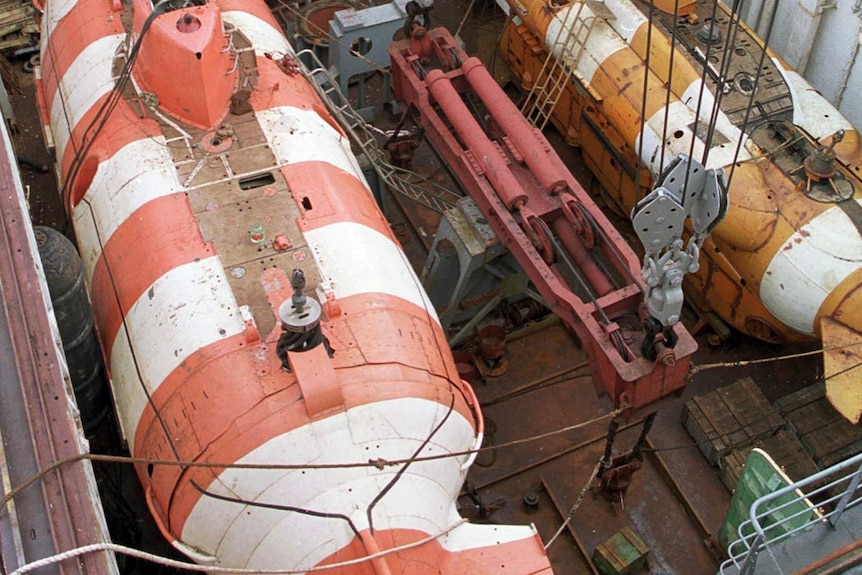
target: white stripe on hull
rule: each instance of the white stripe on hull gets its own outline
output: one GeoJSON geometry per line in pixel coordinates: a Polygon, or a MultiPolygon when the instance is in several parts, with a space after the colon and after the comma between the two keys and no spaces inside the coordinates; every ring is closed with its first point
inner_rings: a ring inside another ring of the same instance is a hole
{"type": "Polygon", "coordinates": [[[855,226],[839,207],[832,207],[809,222],[798,232],[791,236],[783,249],[779,250],[772,259],[761,282],[760,297],[767,309],[781,321],[801,333],[814,335],[814,323],[824,301],[835,288],[847,277],[862,266],[862,247],[856,234],[848,234],[847,230],[854,230],[855,226]]]}
{"type": "Polygon", "coordinates": [[[43,24],[44,28],[44,33],[43,37],[47,37],[60,21],[77,5],[79,0],[52,0],[46,3],[45,8],[43,24]]]}
{"type": "Polygon", "coordinates": [[[280,164],[289,166],[308,161],[320,161],[353,175],[368,188],[358,164],[350,149],[349,141],[345,138],[315,112],[292,107],[278,107],[258,112],[258,119],[267,141],[280,164]]]}
{"type": "Polygon", "coordinates": [[[117,49],[124,40],[126,35],[113,35],[100,38],[87,46],[75,59],[61,78],[57,92],[53,96],[50,115],[57,147],[56,156],[61,159],[70,136],[70,128],[67,122],[67,113],[74,128],[99,99],[112,90],[114,83],[112,72],[113,61],[117,49]]]}
{"type": "Polygon", "coordinates": [[[121,326],[113,344],[111,359],[111,385],[122,435],[127,443],[130,453],[135,454],[135,439],[137,426],[148,402],[147,396],[139,379],[129,347],[125,331],[121,326]]]}
{"type": "Polygon", "coordinates": [[[425,310],[434,321],[440,323],[432,304],[402,250],[388,237],[373,229],[358,223],[346,221],[332,224],[305,232],[305,238],[314,255],[324,284],[328,284],[337,298],[345,298],[356,294],[375,293],[387,294],[408,301],[425,310]]]}
{"type": "MultiPolygon", "coordinates": [[[[694,111],[680,101],[673,98],[669,107],[659,109],[646,123],[644,130],[642,161],[650,170],[654,177],[658,176],[674,156],[681,153],[688,155],[699,161],[703,158],[704,142],[700,137],[695,137],[691,130],[694,124],[694,111]],[[664,130],[665,109],[669,110],[665,144],[664,166],[660,166],[662,141],[661,136],[664,130]],[[694,147],[690,146],[693,138],[695,139],[694,147]]],[[[729,139],[726,143],[712,146],[707,163],[707,168],[719,168],[733,164],[737,139],[729,139]]],[[[744,147],[740,150],[739,161],[748,160],[750,156],[744,147]]],[[[640,150],[640,133],[635,138],[635,149],[640,150]]],[[[714,141],[719,136],[714,136],[714,141]]]]}
{"type": "Polygon", "coordinates": [[[250,13],[242,11],[233,10],[222,13],[223,21],[227,24],[232,24],[241,31],[249,40],[253,46],[256,54],[261,55],[267,52],[273,53],[277,56],[285,54],[294,54],[293,50],[282,33],[264,21],[250,13]]]}
{"type": "MultiPolygon", "coordinates": [[[[721,110],[716,117],[714,127],[713,145],[710,150],[710,157],[706,168],[717,168],[731,165],[734,161],[734,157],[741,134],[741,130],[731,122],[725,113],[721,110]],[[721,137],[728,141],[723,144],[715,142],[721,137]]],[[[691,83],[683,93],[680,99],[693,112],[691,122],[693,122],[694,115],[698,110],[698,100],[702,100],[700,104],[700,110],[701,130],[705,131],[710,123],[715,101],[714,96],[708,87],[704,88],[701,95],[702,81],[699,79],[691,83]]],[[[747,149],[747,135],[736,161],[741,162],[750,159],[751,155],[747,149]]],[[[676,98],[672,95],[672,100],[676,98]]]]}
{"type": "MultiPolygon", "coordinates": [[[[592,81],[594,74],[604,61],[613,54],[628,47],[613,28],[603,20],[596,23],[591,33],[589,39],[578,60],[576,68],[578,72],[588,84],[592,81]]],[[[556,17],[552,19],[547,28],[545,41],[547,47],[554,47],[554,52],[557,57],[563,52],[559,46],[555,46],[556,42],[564,40],[571,26],[576,25],[574,20],[577,13],[577,8],[571,5],[556,12],[556,17]],[[561,26],[567,27],[559,36],[561,26]]],[[[571,38],[569,42],[574,42],[575,38],[571,38]]]]}
{"type": "Polygon", "coordinates": [[[785,69],[779,60],[773,59],[774,63],[790,88],[794,112],[793,123],[800,127],[817,140],[833,134],[840,129],[849,130],[855,130],[847,119],[804,79],[796,71],[785,69]]]}
{"type": "MultiPolygon", "coordinates": [[[[148,202],[183,190],[162,136],[155,138],[146,138],[132,142],[118,151],[109,159],[101,163],[85,197],[87,202],[80,202],[72,212],[82,251],[81,255],[86,264],[89,284],[101,250],[100,244],[107,244],[113,234],[135,211],[148,202]],[[100,237],[96,237],[96,232],[91,223],[81,221],[90,219],[90,208],[87,203],[91,204],[100,237]]],[[[153,229],[152,233],[158,233],[158,229],[153,229]]],[[[142,242],[147,238],[138,238],[142,242]]]]}
{"type": "Polygon", "coordinates": [[[127,314],[125,324],[128,329],[137,360],[137,367],[128,352],[125,331],[121,328],[116,336],[112,350],[112,371],[115,387],[131,400],[128,406],[118,398],[117,404],[122,406],[121,413],[131,450],[136,427],[141,414],[141,399],[134,387],[139,386],[138,370],[150,394],[155,392],[168,375],[190,356],[202,348],[240,333],[244,330],[244,323],[218,257],[211,257],[176,267],[158,279],[133,305],[127,314]]]}
{"type": "MultiPolygon", "coordinates": [[[[191,513],[182,534],[184,542],[221,558],[227,565],[247,567],[310,567],[348,544],[355,536],[345,521],[225,502],[203,496],[191,513]],[[223,539],[213,525],[231,525],[223,539]]],[[[244,463],[270,463],[279,461],[322,463],[366,460],[378,457],[389,459],[409,457],[445,414],[448,408],[434,401],[404,398],[360,406],[292,431],[271,440],[240,460],[244,463]],[[356,438],[361,427],[365,439],[356,438]]],[[[277,470],[252,473],[227,469],[208,490],[227,496],[260,502],[299,506],[317,511],[346,513],[360,531],[367,528],[366,507],[394,476],[398,468],[378,469],[370,467],[326,471],[277,470]]],[[[464,457],[414,463],[374,508],[375,529],[412,529],[427,533],[437,533],[460,519],[453,504],[464,478],[460,467],[464,457]]],[[[534,536],[531,527],[501,528],[455,531],[439,542],[452,552],[534,536]]],[[[475,432],[470,423],[454,411],[422,453],[428,455],[471,448],[475,432]]]]}
{"type": "Polygon", "coordinates": [[[630,44],[636,32],[643,24],[648,22],[648,18],[636,7],[630,2],[626,0],[605,0],[605,4],[614,14],[617,17],[609,22],[626,43],[630,44]]]}
{"type": "MultiPolygon", "coordinates": [[[[674,99],[668,108],[661,108],[646,122],[643,128],[643,149],[641,153],[641,159],[645,166],[649,168],[654,177],[660,175],[661,147],[666,144],[664,163],[665,167],[677,153],[689,153],[694,135],[688,127],[694,120],[694,113],[679,101],[674,99]],[[668,118],[667,141],[663,143],[662,138],[664,123],[665,110],[668,110],[668,118]]],[[[699,138],[695,138],[693,157],[698,158],[702,157],[704,146],[703,141],[699,138]]],[[[641,134],[635,136],[634,145],[636,150],[640,150],[641,142],[641,134]]]]}

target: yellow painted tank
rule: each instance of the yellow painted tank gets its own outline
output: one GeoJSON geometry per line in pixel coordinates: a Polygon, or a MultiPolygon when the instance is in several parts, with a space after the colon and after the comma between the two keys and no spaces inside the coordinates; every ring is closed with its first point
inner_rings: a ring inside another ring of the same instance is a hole
{"type": "Polygon", "coordinates": [[[686,277],[687,299],[703,311],[712,311],[742,333],[775,343],[821,339],[824,343],[828,395],[840,412],[856,423],[862,414],[862,385],[857,384],[862,342],[862,275],[862,144],[855,128],[796,72],[764,46],[764,42],[715,0],[680,1],[674,16],[675,2],[640,2],[631,0],[579,1],[559,5],[543,0],[509,0],[511,17],[500,46],[504,57],[525,90],[531,90],[525,114],[551,104],[547,115],[571,144],[581,147],[585,161],[619,209],[628,214],[678,154],[688,154],[713,169],[723,168],[729,180],[729,212],[702,248],[699,272],[686,277]],[[548,76],[563,78],[559,94],[552,94],[548,76]],[[549,52],[556,66],[545,66],[549,52]]]}

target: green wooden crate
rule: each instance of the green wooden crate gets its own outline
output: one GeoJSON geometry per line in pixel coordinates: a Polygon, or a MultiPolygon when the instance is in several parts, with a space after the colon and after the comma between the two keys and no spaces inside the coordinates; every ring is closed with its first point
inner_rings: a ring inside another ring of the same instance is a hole
{"type": "Polygon", "coordinates": [[[609,539],[598,545],[593,554],[592,560],[597,569],[604,575],[631,575],[640,569],[645,565],[649,551],[645,543],[629,527],[625,527],[609,539]]]}

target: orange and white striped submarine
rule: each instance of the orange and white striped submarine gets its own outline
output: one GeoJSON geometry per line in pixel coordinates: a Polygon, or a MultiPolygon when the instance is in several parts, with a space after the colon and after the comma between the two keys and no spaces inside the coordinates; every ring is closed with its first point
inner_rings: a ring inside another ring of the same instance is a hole
{"type": "Polygon", "coordinates": [[[700,270],[686,277],[686,296],[702,310],[712,312],[742,333],[776,343],[819,339],[823,342],[827,397],[844,416],[857,423],[862,415],[862,270],[862,139],[850,123],[797,73],[771,51],[718,0],[612,0],[558,4],[545,0],[509,0],[505,7],[512,17],[501,42],[503,57],[526,90],[545,85],[543,67],[550,52],[559,64],[554,73],[569,76],[554,108],[552,120],[571,143],[581,147],[585,161],[620,211],[629,214],[662,176],[672,159],[683,153],[727,174],[729,211],[701,249],[700,270]]]}
{"type": "Polygon", "coordinates": [[[541,541],[533,526],[472,525],[459,518],[455,500],[483,437],[482,417],[472,389],[459,377],[438,318],[371,193],[342,129],[330,116],[263,0],[132,0],[49,0],[45,7],[38,91],[46,132],[54,148],[66,206],[80,248],[122,433],[133,456],[176,463],[136,466],[152,514],[166,539],[196,562],[210,566],[258,569],[357,574],[552,573],[541,541]]]}

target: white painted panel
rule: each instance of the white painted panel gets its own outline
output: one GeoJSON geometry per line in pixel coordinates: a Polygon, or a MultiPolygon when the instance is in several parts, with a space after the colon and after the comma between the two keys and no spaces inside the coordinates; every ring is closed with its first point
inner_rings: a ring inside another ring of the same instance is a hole
{"type": "Polygon", "coordinates": [[[401,248],[388,237],[369,227],[353,222],[338,222],[305,232],[305,239],[315,258],[323,281],[329,281],[336,298],[345,298],[353,295],[369,293],[382,293],[403,299],[425,309],[432,318],[439,323],[436,313],[426,293],[401,248]]]}
{"type": "Polygon", "coordinates": [[[353,175],[368,188],[358,164],[350,149],[349,141],[338,132],[315,112],[292,107],[279,107],[257,112],[257,116],[266,138],[279,162],[289,166],[309,161],[322,161],[353,175]]]}
{"type": "MultiPolygon", "coordinates": [[[[138,423],[148,402],[147,396],[136,370],[134,361],[130,352],[125,331],[121,327],[115,339],[111,359],[112,386],[115,402],[118,407],[118,414],[121,431],[128,444],[130,453],[135,453],[135,436],[138,423]]],[[[153,391],[150,386],[149,391],[153,391]]]]}
{"type": "Polygon", "coordinates": [[[112,347],[111,368],[115,398],[119,411],[121,427],[133,454],[135,431],[147,402],[144,384],[150,395],[155,392],[167,376],[188,357],[198,350],[220,340],[243,332],[244,326],[218,257],[212,257],[175,268],[158,279],[149,290],[142,295],[126,316],[126,324],[134,349],[134,358],[130,351],[126,330],[121,327],[116,336],[112,347]]]}
{"type": "MultiPolygon", "coordinates": [[[[215,549],[223,564],[242,567],[310,566],[351,542],[353,534],[344,520],[312,517],[298,513],[230,503],[203,497],[192,511],[183,531],[184,542],[209,552],[215,549]],[[224,539],[214,525],[230,524],[224,539]]],[[[276,437],[243,458],[242,463],[261,463],[281,461],[323,463],[361,461],[378,457],[391,460],[410,456],[448,410],[436,402],[411,397],[363,405],[276,437]],[[357,426],[364,421],[373,432],[358,432],[357,426]],[[359,435],[368,440],[357,441],[359,435]]],[[[209,490],[223,495],[261,502],[297,506],[322,512],[346,514],[360,530],[367,528],[366,507],[397,472],[397,466],[380,470],[370,466],[352,469],[291,471],[226,470],[209,490]]],[[[464,457],[414,463],[374,509],[375,529],[415,529],[432,535],[460,520],[453,504],[464,478],[459,468],[464,457]]],[[[441,541],[445,548],[456,551],[534,536],[533,529],[495,526],[463,531],[459,528],[441,541]]],[[[470,422],[454,411],[423,453],[432,454],[467,449],[472,445],[475,433],[470,422]]]]}
{"type": "MultiPolygon", "coordinates": [[[[741,133],[740,129],[731,122],[725,113],[721,111],[715,117],[714,132],[729,141],[722,147],[714,143],[710,155],[718,153],[718,157],[725,158],[719,163],[710,163],[709,167],[717,167],[731,164],[741,133]],[[729,154],[722,154],[722,150],[734,150],[729,154]]],[[[701,100],[700,107],[700,121],[706,127],[710,123],[715,102],[714,94],[705,86],[701,94],[702,81],[698,79],[691,84],[683,93],[680,99],[685,104],[694,112],[698,112],[698,100],[701,100]]],[[[747,160],[751,157],[744,142],[739,151],[739,161],[747,160]]],[[[717,136],[713,137],[714,142],[717,136]]]]}
{"type": "MultiPolygon", "coordinates": [[[[688,107],[678,100],[672,99],[670,106],[659,110],[648,120],[644,130],[642,161],[648,166],[653,176],[657,177],[675,155],[682,153],[691,156],[698,161],[702,160],[705,146],[702,138],[696,137],[693,150],[691,146],[693,135],[691,128],[694,124],[694,112],[688,107]],[[665,144],[664,165],[660,167],[662,139],[666,109],[669,111],[665,144]]],[[[733,163],[737,142],[734,138],[723,144],[714,143],[710,151],[706,167],[714,169],[727,166],[733,163]]],[[[739,153],[739,162],[751,158],[744,144],[739,153]]],[[[636,151],[640,149],[640,134],[634,139],[636,151]]]]}
{"type": "Polygon", "coordinates": [[[638,29],[642,25],[648,21],[646,16],[635,6],[628,0],[605,0],[605,4],[614,14],[617,17],[609,22],[625,41],[630,44],[635,33],[638,29]]]}
{"type": "Polygon", "coordinates": [[[118,227],[140,207],[151,200],[178,192],[183,189],[178,180],[174,166],[162,137],[154,138],[145,138],[131,143],[122,148],[109,159],[100,164],[85,198],[73,211],[76,231],[88,273],[88,286],[96,263],[101,251],[98,246],[106,244],[118,227]],[[83,221],[90,220],[91,206],[99,232],[98,238],[92,225],[83,221]]]}
{"type": "Polygon", "coordinates": [[[831,135],[840,129],[849,130],[853,128],[849,121],[833,106],[824,98],[803,78],[796,71],[784,69],[779,60],[773,59],[774,63],[789,86],[794,105],[793,122],[817,140],[831,135]]]}
{"type": "Polygon", "coordinates": [[[801,333],[813,335],[816,316],[825,299],[846,277],[862,266],[862,246],[857,229],[844,212],[839,207],[833,207],[815,218],[790,238],[785,247],[776,253],[761,281],[760,296],[767,309],[783,322],[801,333]]]}
{"type": "Polygon", "coordinates": [[[102,37],[90,44],[77,56],[63,76],[58,86],[58,92],[53,95],[50,115],[56,141],[57,157],[61,159],[69,138],[69,128],[66,122],[66,116],[70,117],[73,128],[96,102],[113,88],[112,65],[117,48],[125,38],[125,35],[119,34],[102,37]]]}
{"type": "MultiPolygon", "coordinates": [[[[193,353],[218,341],[241,333],[244,329],[242,318],[218,257],[211,257],[176,267],[158,279],[133,305],[127,314],[126,321],[141,373],[149,389],[155,391],[170,373],[193,353]]],[[[120,330],[112,349],[117,353],[119,340],[124,332],[120,330]]]]}
{"type": "MultiPolygon", "coordinates": [[[[620,37],[614,29],[604,21],[596,23],[590,35],[587,45],[578,59],[576,68],[587,83],[591,82],[596,71],[609,56],[623,49],[629,49],[627,45],[620,37]]],[[[553,48],[555,55],[559,56],[562,51],[557,44],[565,39],[571,26],[575,25],[576,8],[571,6],[559,10],[549,24],[546,33],[545,43],[548,48],[553,48]],[[567,27],[560,33],[561,27],[567,27]]]]}
{"type": "Polygon", "coordinates": [[[479,525],[468,523],[464,523],[443,537],[439,541],[444,548],[453,552],[503,544],[509,542],[536,537],[538,534],[533,526],[493,525],[479,525]]]}
{"type": "Polygon", "coordinates": [[[232,10],[222,13],[223,22],[232,24],[243,32],[254,47],[256,54],[261,55],[266,52],[271,52],[277,55],[290,54],[294,53],[282,32],[274,28],[270,24],[247,12],[236,10],[232,10]]]}
{"type": "Polygon", "coordinates": [[[59,21],[63,19],[77,4],[79,0],[51,0],[46,3],[43,24],[45,30],[49,32],[54,29],[59,21]]]}

